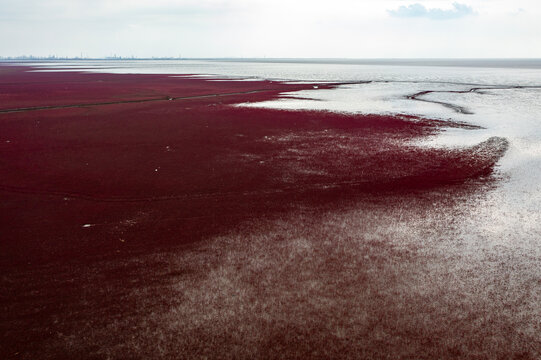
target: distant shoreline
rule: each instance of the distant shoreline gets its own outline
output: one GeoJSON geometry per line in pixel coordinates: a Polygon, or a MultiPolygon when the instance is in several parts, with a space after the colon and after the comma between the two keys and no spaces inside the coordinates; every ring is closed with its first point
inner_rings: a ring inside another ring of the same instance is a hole
{"type": "Polygon", "coordinates": [[[379,65],[402,66],[470,67],[493,68],[511,68],[534,69],[541,69],[541,58],[535,58],[453,58],[449,59],[439,58],[424,58],[420,59],[410,58],[384,58],[362,59],[336,58],[222,58],[190,58],[168,57],[143,58],[127,57],[82,58],[58,57],[25,57],[10,57],[0,58],[0,62],[11,63],[42,61],[52,62],[59,61],[200,61],[235,62],[270,63],[286,63],[344,65],[379,65]]]}

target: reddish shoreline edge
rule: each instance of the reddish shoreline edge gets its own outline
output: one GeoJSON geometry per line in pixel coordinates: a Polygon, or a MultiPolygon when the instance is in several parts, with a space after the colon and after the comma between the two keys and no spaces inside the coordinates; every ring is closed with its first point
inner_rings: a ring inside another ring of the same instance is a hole
{"type": "MultiPolygon", "coordinates": [[[[412,140],[435,134],[443,127],[463,125],[404,116],[353,115],[316,111],[289,111],[231,106],[241,103],[276,99],[281,93],[314,88],[312,84],[291,84],[269,81],[246,82],[157,75],[112,74],[73,72],[29,72],[32,68],[16,66],[0,66],[0,110],[40,107],[57,107],[43,110],[0,113],[0,190],[3,199],[1,227],[3,236],[1,264],[9,266],[30,261],[62,261],[103,254],[113,254],[130,248],[126,243],[147,246],[188,244],[235,226],[243,220],[287,210],[299,203],[310,205],[333,202],[359,194],[378,194],[389,191],[399,194],[455,184],[488,175],[507,148],[507,140],[494,138],[471,148],[456,150],[422,148],[406,145],[412,140]]],[[[318,89],[333,88],[334,84],[321,84],[318,89]]]]}

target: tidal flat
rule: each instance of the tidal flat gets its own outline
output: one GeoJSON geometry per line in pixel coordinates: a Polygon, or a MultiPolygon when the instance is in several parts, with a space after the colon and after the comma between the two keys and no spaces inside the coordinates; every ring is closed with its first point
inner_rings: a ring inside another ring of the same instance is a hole
{"type": "Polygon", "coordinates": [[[407,115],[363,114],[319,110],[281,109],[246,106],[278,99],[284,94],[332,90],[345,85],[340,82],[235,81],[231,79],[159,74],[117,74],[51,71],[38,73],[25,66],[0,66],[0,203],[2,308],[0,350],[5,358],[151,358],[346,358],[451,359],[538,358],[541,354],[541,311],[540,257],[527,246],[505,246],[506,234],[479,226],[480,217],[491,223],[495,192],[507,180],[497,166],[511,145],[505,137],[495,136],[463,146],[431,146],[425,143],[448,130],[475,131],[483,127],[462,122],[407,115]]]}

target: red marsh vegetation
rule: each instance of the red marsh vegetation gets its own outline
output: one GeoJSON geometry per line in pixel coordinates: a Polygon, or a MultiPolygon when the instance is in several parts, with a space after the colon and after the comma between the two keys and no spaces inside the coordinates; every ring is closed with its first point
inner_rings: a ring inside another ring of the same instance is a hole
{"type": "MultiPolygon", "coordinates": [[[[507,147],[506,139],[492,138],[473,147],[454,149],[419,146],[416,141],[436,134],[446,127],[472,128],[463,124],[402,116],[357,115],[315,111],[290,111],[236,106],[242,103],[276,99],[281,93],[314,88],[312,84],[291,84],[267,81],[222,81],[161,75],[105,74],[70,72],[29,72],[26,67],[0,66],[0,209],[2,289],[1,347],[4,357],[85,358],[191,358],[206,357],[314,358],[371,356],[464,357],[474,350],[483,355],[495,344],[514,354],[518,347],[506,347],[496,340],[482,343],[472,324],[449,325],[463,305],[455,293],[449,296],[457,307],[448,311],[429,306],[426,324],[420,317],[428,301],[399,284],[402,276],[419,281],[414,275],[427,270],[426,258],[418,265],[418,240],[412,248],[398,250],[385,242],[392,238],[416,239],[404,224],[427,215],[436,203],[449,216],[456,201],[463,201],[492,181],[490,174],[507,147]],[[477,343],[461,338],[463,333],[475,334],[477,343]],[[446,325],[452,327],[450,336],[444,335],[446,325]],[[360,289],[371,289],[377,292],[360,294],[360,289]]],[[[464,312],[487,311],[475,305],[464,312]]],[[[321,90],[338,84],[319,84],[321,90]]],[[[439,284],[435,275],[428,280],[439,284]]]]}

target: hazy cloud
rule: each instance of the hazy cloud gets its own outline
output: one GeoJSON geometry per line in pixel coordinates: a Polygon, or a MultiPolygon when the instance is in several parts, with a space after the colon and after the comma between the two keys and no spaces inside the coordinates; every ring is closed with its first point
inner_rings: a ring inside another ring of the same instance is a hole
{"type": "Polygon", "coordinates": [[[472,7],[465,4],[455,3],[452,4],[453,8],[449,9],[433,8],[427,9],[424,5],[417,3],[406,6],[401,6],[395,10],[388,10],[388,13],[392,16],[405,18],[422,17],[437,20],[443,20],[460,18],[466,16],[475,14],[475,13],[472,7]]]}
{"type": "Polygon", "coordinates": [[[147,57],[156,56],[213,57],[498,57],[541,57],[540,35],[541,29],[541,0],[535,0],[249,0],[0,0],[0,56],[36,55],[80,56],[81,52],[86,56],[99,57],[114,55],[147,57]],[[441,21],[427,19],[454,19],[476,13],[482,14],[474,21],[465,21],[458,27],[453,20],[441,21]]]}

